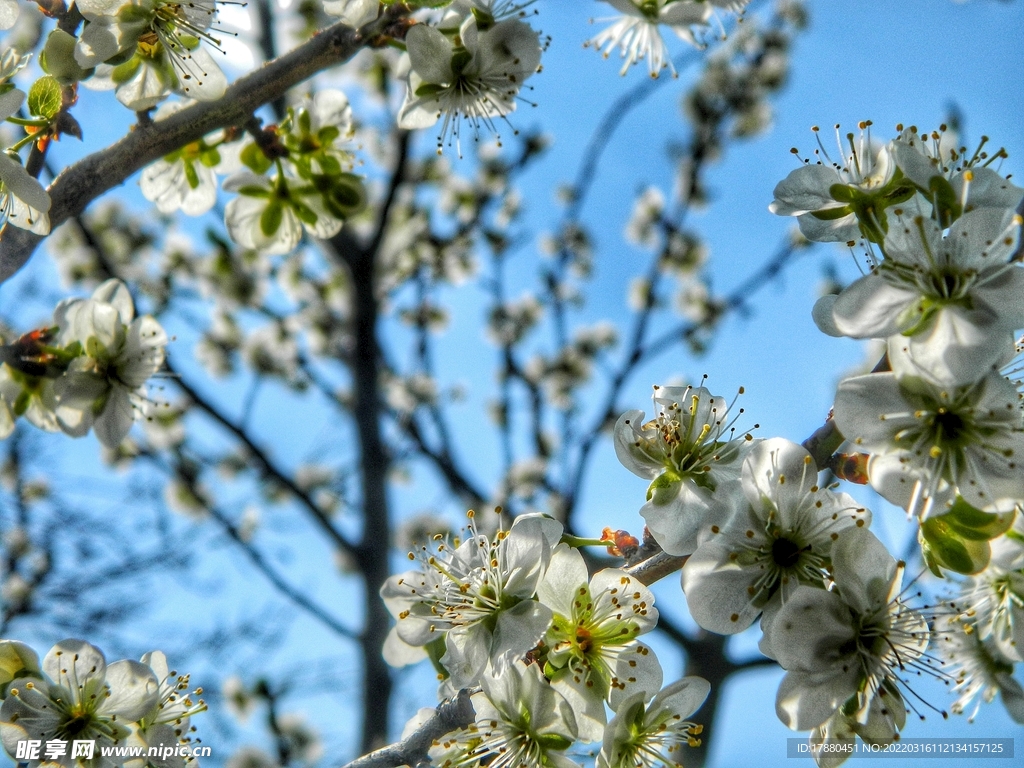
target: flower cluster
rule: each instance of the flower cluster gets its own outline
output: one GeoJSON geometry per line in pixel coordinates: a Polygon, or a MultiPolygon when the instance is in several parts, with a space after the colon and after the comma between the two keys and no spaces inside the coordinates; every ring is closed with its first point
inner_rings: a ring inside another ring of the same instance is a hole
{"type": "Polygon", "coordinates": [[[54,645],[41,661],[31,648],[17,641],[0,640],[0,739],[10,757],[31,768],[43,765],[148,768],[181,768],[198,765],[193,757],[183,757],[197,741],[189,718],[206,710],[201,688],[191,689],[190,678],[169,669],[164,654],[158,650],[144,655],[141,661],[121,660],[108,665],[101,650],[82,640],[68,639],[54,645]],[[142,758],[115,754],[111,747],[121,746],[141,748],[142,758]],[[158,748],[153,754],[166,755],[153,760],[147,756],[151,748],[158,748]]]}
{"type": "Polygon", "coordinates": [[[66,299],[56,307],[53,326],[27,334],[8,345],[0,345],[0,438],[10,434],[18,417],[24,416],[30,423],[46,431],[60,431],[78,438],[93,430],[103,445],[115,449],[129,432],[134,421],[147,416],[151,407],[145,383],[162,367],[168,338],[160,324],[150,315],[136,317],[133,301],[125,285],[113,278],[100,285],[89,299],[66,299]]]}
{"type": "MultiPolygon", "coordinates": [[[[760,619],[760,650],[787,670],[778,692],[776,707],[781,722],[796,730],[808,730],[821,765],[838,766],[839,744],[851,744],[857,738],[878,746],[898,739],[906,721],[909,676],[925,673],[942,679],[958,696],[951,711],[963,713],[973,701],[990,701],[999,693],[1014,719],[1024,719],[1024,695],[1012,676],[1014,662],[1024,660],[1024,522],[1011,506],[1008,512],[986,512],[971,506],[959,495],[948,513],[931,517],[922,526],[925,555],[951,569],[983,547],[988,568],[963,584],[959,596],[932,606],[911,607],[905,599],[904,563],[896,561],[869,529],[872,514],[849,496],[821,483],[815,461],[806,448],[782,439],[724,439],[726,406],[703,388],[656,388],[655,401],[662,409],[657,418],[644,424],[642,411],[625,412],[615,427],[615,445],[621,462],[634,473],[653,479],[643,510],[653,537],[668,553],[687,555],[681,582],[690,614],[703,629],[723,635],[738,633],[760,619]],[[950,544],[956,535],[970,550],[959,555],[950,544]],[[660,494],[664,495],[658,514],[650,513],[660,494]]],[[[991,438],[1007,407],[978,405],[978,418],[991,438]]],[[[621,730],[624,706],[641,707],[630,722],[631,734],[643,731],[644,708],[633,700],[630,706],[619,702],[612,725],[621,730]]],[[[636,753],[613,765],[646,765],[636,753]]],[[[625,756],[627,738],[621,734],[613,753],[625,756]]],[[[1015,397],[1010,418],[1020,418],[1015,397]]],[[[905,364],[894,354],[896,370],[905,364]]]]}
{"type": "Polygon", "coordinates": [[[983,142],[973,153],[959,146],[945,129],[927,134],[908,127],[885,146],[871,141],[869,123],[863,123],[860,138],[847,134],[849,152],[835,163],[821,146],[816,163],[804,163],[775,188],[774,213],[797,216],[803,234],[813,240],[864,243],[870,271],[838,294],[820,299],[813,313],[819,328],[832,335],[887,340],[889,370],[845,379],[838,388],[834,416],[837,427],[867,458],[867,478],[878,492],[923,521],[922,542],[933,566],[955,567],[940,552],[966,537],[939,535],[938,528],[973,513],[980,514],[978,528],[991,528],[992,515],[1010,517],[996,535],[1012,522],[1012,513],[1024,500],[1018,462],[1024,450],[1024,421],[1015,384],[999,371],[1015,355],[1014,330],[1024,326],[1024,273],[1017,257],[1021,218],[1015,211],[1024,193],[990,166],[1006,152],[986,153],[983,142]]]}
{"type": "Polygon", "coordinates": [[[563,527],[553,519],[534,514],[517,517],[511,527],[490,538],[478,533],[474,522],[465,541],[449,542],[442,537],[411,556],[420,567],[390,578],[380,592],[396,622],[384,650],[387,660],[398,666],[429,657],[437,666],[444,691],[480,686],[473,696],[475,723],[435,743],[430,753],[436,765],[558,766],[567,768],[576,765],[564,752],[576,742],[603,742],[599,762],[609,766],[631,766],[638,754],[651,766],[652,756],[694,742],[702,727],[687,720],[708,695],[707,682],[689,677],[662,690],[663,671],[653,651],[637,638],[655,627],[658,617],[651,592],[622,569],[606,569],[590,577],[581,553],[563,541],[563,527]]]}
{"type": "MultiPolygon", "coordinates": [[[[1024,412],[1014,371],[1015,332],[1024,325],[1024,278],[1019,255],[1021,189],[999,174],[994,164],[1006,156],[1005,151],[966,150],[946,128],[930,133],[898,126],[898,135],[886,145],[872,141],[869,123],[862,123],[860,135],[839,140],[839,161],[833,160],[820,142],[815,162],[806,161],[776,187],[772,212],[796,217],[802,233],[810,240],[860,245],[867,257],[868,272],[836,295],[822,297],[813,309],[816,325],[828,335],[886,341],[886,356],[872,373],[848,377],[839,384],[833,412],[834,425],[856,453],[854,464],[880,496],[903,508],[916,523],[923,560],[937,577],[948,571],[971,576],[929,621],[902,603],[898,566],[869,532],[852,528],[837,533],[826,578],[829,591],[799,586],[772,616],[765,610],[763,649],[788,669],[776,704],[780,718],[794,729],[813,729],[813,743],[891,740],[903,726],[905,712],[900,693],[901,675],[926,670],[946,680],[958,697],[951,711],[960,713],[1000,694],[1012,717],[1024,720],[1024,696],[1011,675],[1024,643],[1024,539],[1019,512],[1024,502],[1020,461],[1024,453],[1024,412]]],[[[701,566],[700,549],[683,571],[701,566]]],[[[709,595],[688,588],[688,600],[709,595]]],[[[739,549],[732,566],[741,572],[739,549]]]]}
{"type": "Polygon", "coordinates": [[[949,602],[958,609],[945,625],[944,642],[940,648],[943,656],[954,670],[955,684],[954,691],[960,695],[953,707],[954,712],[962,713],[974,699],[980,697],[972,709],[975,714],[982,701],[990,701],[999,693],[1012,718],[1024,724],[1024,693],[1012,676],[1015,662],[1024,661],[1024,516],[1018,514],[1011,528],[991,541],[991,560],[982,571],[963,581],[956,596],[949,602]]]}

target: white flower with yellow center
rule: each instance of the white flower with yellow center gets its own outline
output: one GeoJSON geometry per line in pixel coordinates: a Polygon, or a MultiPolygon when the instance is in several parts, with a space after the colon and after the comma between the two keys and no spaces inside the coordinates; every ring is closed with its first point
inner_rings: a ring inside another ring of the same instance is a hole
{"type": "Polygon", "coordinates": [[[975,703],[967,721],[973,722],[982,703],[991,703],[999,693],[1010,716],[1018,723],[1024,723],[1024,691],[1021,686],[1013,677],[1013,662],[1004,657],[992,637],[982,639],[975,623],[965,617],[950,615],[941,617],[936,623],[935,632],[937,651],[946,672],[955,683],[950,692],[959,696],[949,709],[955,714],[963,714],[973,701],[975,703]]]}
{"type": "Polygon", "coordinates": [[[587,43],[608,58],[612,51],[619,49],[624,60],[620,74],[625,75],[629,67],[643,60],[647,61],[651,77],[658,77],[664,68],[669,68],[672,74],[676,74],[666,45],[661,35],[660,27],[664,26],[674,31],[679,38],[695,46],[700,46],[694,35],[693,27],[705,27],[712,14],[712,4],[687,0],[605,0],[623,15],[587,43]]]}
{"type": "Polygon", "coordinates": [[[965,605],[965,613],[977,631],[980,641],[990,641],[1004,658],[1010,661],[1024,661],[1024,570],[1004,570],[993,563],[986,570],[964,582],[960,601],[965,605]]]}
{"type": "MultiPolygon", "coordinates": [[[[0,229],[7,223],[42,235],[49,234],[49,222],[48,213],[51,203],[49,195],[37,179],[32,178],[16,157],[0,150],[0,229]]],[[[16,114],[25,100],[25,94],[17,89],[11,89],[0,95],[0,123],[16,114]]]]}
{"type": "Polygon", "coordinates": [[[846,133],[846,146],[839,134],[840,126],[835,126],[839,161],[833,160],[819,138],[817,125],[813,129],[819,148],[815,153],[815,162],[806,161],[776,186],[769,210],[777,215],[796,216],[802,234],[810,240],[824,242],[853,242],[863,237],[872,242],[880,243],[888,230],[887,207],[910,200],[916,193],[915,187],[899,173],[888,147],[871,141],[869,120],[860,124],[861,134],[846,133]]]}
{"type": "MultiPolygon", "coordinates": [[[[765,631],[765,642],[786,673],[777,693],[776,711],[782,723],[795,730],[813,729],[823,724],[840,709],[861,724],[868,724],[874,698],[891,696],[900,680],[899,673],[914,673],[931,637],[926,620],[900,600],[904,564],[896,562],[877,538],[868,529],[853,527],[841,532],[832,549],[834,590],[800,586],[781,608],[765,631]]],[[[882,707],[889,714],[892,705],[882,707]]]]}
{"type": "Polygon", "coordinates": [[[653,595],[645,586],[617,568],[602,570],[589,579],[586,565],[580,552],[561,543],[553,552],[549,566],[537,589],[538,599],[552,610],[554,615],[545,639],[547,650],[545,670],[553,685],[574,707],[580,739],[593,742],[601,738],[606,720],[605,701],[615,708],[618,702],[640,689],[650,695],[661,687],[662,671],[655,655],[648,647],[636,641],[637,637],[655,628],[658,618],[653,595]]]}
{"type": "Polygon", "coordinates": [[[481,691],[471,697],[477,720],[471,726],[444,737],[430,749],[431,764],[440,768],[469,768],[486,764],[489,768],[579,768],[563,753],[577,740],[577,729],[572,707],[546,680],[536,664],[527,665],[516,661],[497,677],[485,673],[480,680],[481,691]]]}
{"type": "Polygon", "coordinates": [[[834,410],[835,424],[856,449],[872,455],[867,467],[871,485],[887,499],[924,519],[945,512],[954,503],[956,492],[970,505],[985,512],[1005,512],[1024,502],[1024,488],[1020,480],[1020,463],[1024,455],[1024,419],[1015,385],[995,371],[968,386],[947,386],[926,377],[900,344],[889,344],[889,359],[895,372],[869,374],[845,379],[838,387],[834,410]]]}
{"type": "Polygon", "coordinates": [[[726,520],[739,491],[736,481],[748,445],[753,440],[748,432],[737,435],[724,398],[713,396],[705,387],[655,387],[653,401],[660,410],[654,419],[644,422],[644,411],[629,410],[617,420],[613,433],[615,452],[621,463],[636,475],[652,480],[647,495],[648,501],[640,510],[651,532],[665,551],[674,555],[691,555],[708,525],[726,520]]]}
{"type": "Polygon", "coordinates": [[[488,14],[472,13],[465,19],[454,38],[427,24],[417,24],[407,32],[406,43],[411,67],[407,95],[398,117],[399,126],[408,129],[427,128],[442,120],[438,141],[438,152],[454,138],[458,149],[463,118],[469,122],[478,137],[481,125],[496,133],[494,118],[504,118],[515,110],[519,92],[525,80],[538,70],[542,51],[538,33],[523,21],[512,17],[498,22],[488,14]]]}
{"type": "MultiPolygon", "coordinates": [[[[121,764],[125,758],[101,757],[103,749],[121,743],[131,732],[128,725],[144,716],[157,700],[158,682],[150,668],[138,662],[124,660],[107,665],[100,650],[81,640],[65,640],[54,646],[43,660],[40,670],[41,676],[21,677],[12,681],[0,711],[0,737],[7,752],[14,757],[19,742],[29,739],[48,740],[91,740],[96,742],[94,768],[121,764]]],[[[69,751],[55,762],[68,767],[76,762],[69,751]]],[[[28,760],[29,768],[37,768],[44,760],[28,760]]]]}
{"type": "Polygon", "coordinates": [[[733,634],[747,628],[763,612],[766,624],[800,585],[823,587],[834,540],[848,527],[870,525],[871,514],[846,494],[839,494],[818,485],[818,470],[805,448],[778,437],[758,443],[743,462],[741,482],[745,501],[726,524],[714,527],[712,535],[699,546],[682,569],[682,585],[691,614],[701,627],[720,634],[733,634]]]}
{"type": "Polygon", "coordinates": [[[127,740],[127,745],[143,748],[143,753],[148,755],[151,748],[162,748],[158,754],[168,753],[166,757],[148,757],[125,761],[125,768],[146,768],[151,763],[160,768],[183,768],[187,764],[192,768],[198,765],[194,759],[187,761],[174,748],[191,743],[189,718],[206,710],[207,706],[203,700],[191,698],[202,693],[201,687],[190,692],[190,675],[180,675],[168,667],[165,655],[158,650],[144,655],[140,662],[152,670],[159,684],[157,698],[152,708],[132,726],[132,733],[127,740]]]}
{"type": "Polygon", "coordinates": [[[982,208],[1015,209],[1024,195],[1024,191],[988,166],[994,162],[1008,156],[1003,148],[990,153],[983,150],[988,138],[983,139],[973,154],[964,147],[956,147],[956,133],[947,132],[944,125],[939,131],[919,132],[914,125],[904,130],[890,145],[893,157],[905,176],[921,190],[922,195],[933,202],[933,217],[949,223],[963,213],[982,208]]]}
{"type": "Polygon", "coordinates": [[[66,300],[56,307],[55,318],[63,345],[78,342],[85,353],[72,361],[64,376],[55,383],[54,389],[59,405],[55,411],[62,430],[75,437],[85,435],[92,427],[101,443],[111,448],[117,447],[125,437],[136,419],[148,412],[146,382],[162,367],[168,337],[158,322],[150,315],[135,317],[134,305],[125,285],[115,278],[100,285],[89,299],[66,300]]]}
{"type": "Polygon", "coordinates": [[[80,0],[76,5],[89,22],[76,43],[75,60],[83,68],[102,67],[94,78],[85,81],[91,88],[117,88],[117,99],[135,111],[152,108],[173,89],[200,101],[217,100],[223,96],[227,83],[222,71],[200,42],[205,41],[219,49],[220,40],[208,31],[216,17],[216,0],[194,0],[185,4],[167,0],[80,0]]]}
{"type": "Polygon", "coordinates": [[[399,622],[394,632],[405,645],[424,646],[444,635],[445,653],[441,661],[451,676],[451,683],[456,689],[475,684],[489,664],[500,675],[510,663],[535,647],[551,624],[552,612],[548,607],[533,599],[562,531],[560,523],[537,514],[518,517],[509,531],[500,531],[493,541],[475,533],[453,551],[444,545],[434,552],[421,550],[421,569],[390,577],[381,590],[382,599],[399,622]]]}
{"type": "Polygon", "coordinates": [[[1012,209],[985,208],[965,213],[953,223],[944,237],[939,222],[919,216],[894,217],[883,244],[885,258],[868,274],[854,282],[834,299],[831,315],[838,333],[855,338],[887,338],[901,333],[912,358],[933,377],[948,384],[967,384],[977,380],[982,372],[1003,363],[1013,349],[1013,331],[1024,326],[1024,268],[1011,262],[1019,239],[1021,219],[1012,209]]]}
{"type": "Polygon", "coordinates": [[[810,732],[809,743],[818,768],[839,768],[855,751],[855,742],[857,735],[867,744],[881,746],[892,743],[900,738],[900,732],[905,725],[907,711],[901,693],[887,681],[881,685],[877,693],[871,700],[864,723],[858,719],[856,711],[856,698],[837,709],[830,718],[810,732]]]}
{"type": "Polygon", "coordinates": [[[655,768],[659,766],[677,768],[684,763],[678,752],[684,746],[699,746],[703,727],[687,720],[705,701],[710,691],[710,684],[701,677],[687,677],[664,688],[645,706],[647,696],[642,692],[635,693],[619,704],[615,716],[605,730],[602,747],[597,759],[597,768],[655,768]]]}

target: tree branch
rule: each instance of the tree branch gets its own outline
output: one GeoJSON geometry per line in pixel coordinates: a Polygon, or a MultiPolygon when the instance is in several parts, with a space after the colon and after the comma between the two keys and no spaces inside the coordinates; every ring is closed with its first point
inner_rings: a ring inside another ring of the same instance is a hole
{"type": "Polygon", "coordinates": [[[466,727],[474,721],[475,715],[468,689],[461,689],[455,697],[444,701],[436,709],[434,715],[411,734],[401,741],[368,754],[349,763],[343,768],[390,768],[403,765],[416,766],[427,759],[427,752],[434,741],[449,732],[466,727]]]}
{"type": "Polygon", "coordinates": [[[272,566],[259,550],[248,542],[242,533],[221,510],[211,505],[207,505],[207,511],[226,533],[242,550],[253,565],[282,595],[340,636],[350,639],[358,639],[358,634],[331,615],[322,607],[318,605],[286,581],[272,566]]]}
{"type": "Polygon", "coordinates": [[[648,558],[626,569],[631,576],[648,586],[681,569],[688,559],[688,556],[674,556],[661,551],[648,558]]]}
{"type": "Polygon", "coordinates": [[[175,383],[195,405],[235,436],[245,447],[264,474],[285,487],[302,505],[312,516],[329,538],[340,550],[353,557],[358,557],[358,548],[337,530],[326,514],[315,502],[309,494],[302,490],[290,476],[275,465],[265,451],[255,444],[246,431],[235,424],[204,398],[178,374],[167,359],[165,363],[166,370],[173,375],[175,383]]]}
{"type": "MultiPolygon", "coordinates": [[[[92,200],[125,181],[133,174],[150,163],[219,129],[244,123],[261,106],[278,98],[292,87],[325,69],[349,60],[362,48],[386,36],[403,36],[404,17],[410,11],[402,2],[385,9],[381,17],[357,31],[341,23],[328,28],[291,52],[238,80],[228,88],[223,98],[214,102],[200,102],[159,121],[135,125],[125,137],[103,150],[93,153],[61,172],[49,189],[52,204],[49,214],[52,229],[82,213],[92,200]]],[[[0,236],[0,283],[6,281],[26,263],[44,237],[9,225],[0,236]]]]}

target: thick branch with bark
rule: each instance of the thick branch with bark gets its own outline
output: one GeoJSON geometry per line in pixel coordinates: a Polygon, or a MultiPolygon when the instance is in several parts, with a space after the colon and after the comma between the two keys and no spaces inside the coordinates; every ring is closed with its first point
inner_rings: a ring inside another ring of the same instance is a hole
{"type": "MultiPolygon", "coordinates": [[[[262,106],[279,98],[291,88],[323,70],[349,60],[360,50],[385,38],[403,36],[409,9],[400,3],[388,7],[380,18],[357,30],[340,23],[328,28],[291,52],[280,57],[232,84],[220,101],[200,102],[157,122],[140,122],[124,137],[107,148],[89,155],[61,172],[49,189],[52,204],[49,214],[52,229],[82,213],[94,199],[126,181],[130,176],[150,163],[219,129],[242,125],[262,106]]],[[[28,231],[8,226],[0,238],[0,283],[6,281],[26,263],[44,237],[28,231]]]]}
{"type": "Polygon", "coordinates": [[[448,733],[467,726],[474,721],[475,713],[468,690],[462,689],[456,696],[441,703],[430,718],[411,734],[401,741],[361,757],[348,764],[343,768],[390,768],[404,765],[417,766],[426,760],[428,751],[433,742],[448,733]]]}

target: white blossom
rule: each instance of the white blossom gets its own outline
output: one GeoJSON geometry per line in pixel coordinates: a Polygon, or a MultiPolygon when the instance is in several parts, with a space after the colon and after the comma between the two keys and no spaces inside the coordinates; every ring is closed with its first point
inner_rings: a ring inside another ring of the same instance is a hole
{"type": "Polygon", "coordinates": [[[833,323],[840,333],[857,338],[884,338],[899,334],[905,335],[911,356],[935,378],[950,384],[966,384],[978,379],[979,373],[1002,362],[1012,348],[1013,330],[1024,326],[1024,268],[1009,262],[1018,242],[1021,218],[1011,210],[988,208],[968,212],[954,222],[945,237],[939,222],[919,216],[894,217],[884,241],[885,258],[870,272],[840,293],[832,306],[833,323]]]}
{"type": "Polygon", "coordinates": [[[1024,570],[1007,571],[991,563],[986,570],[964,582],[959,603],[963,604],[965,614],[969,617],[981,641],[989,641],[1006,660],[1013,661],[1024,661],[1024,570]]]}
{"type": "Polygon", "coordinates": [[[973,385],[950,387],[926,377],[898,345],[889,344],[889,358],[895,372],[869,374],[845,379],[838,387],[834,411],[835,422],[844,436],[859,450],[872,454],[867,468],[871,484],[884,497],[924,519],[947,511],[957,492],[969,505],[986,512],[1010,510],[1024,501],[1019,462],[1024,454],[1024,428],[1018,394],[1013,384],[994,371],[973,385]]]}
{"type": "Polygon", "coordinates": [[[974,705],[968,718],[969,722],[973,722],[982,703],[991,703],[998,693],[1011,716],[1017,723],[1024,723],[1024,691],[1021,686],[1013,677],[1013,663],[1005,658],[991,638],[983,639],[974,624],[960,616],[942,616],[936,624],[937,651],[945,666],[945,672],[955,681],[951,692],[957,695],[957,700],[949,707],[954,714],[963,714],[973,701],[974,705]]]}
{"type": "Polygon", "coordinates": [[[408,129],[428,128],[444,117],[438,139],[438,151],[453,138],[459,143],[462,119],[466,118],[478,135],[481,124],[494,132],[494,118],[503,118],[516,109],[517,97],[524,81],[536,71],[540,62],[541,48],[537,32],[520,20],[512,17],[481,29],[476,15],[469,15],[463,23],[455,42],[438,29],[419,23],[407,32],[406,41],[411,68],[406,98],[399,115],[399,126],[408,129]]]}
{"type": "Polygon", "coordinates": [[[848,148],[844,147],[836,125],[836,138],[841,162],[833,161],[819,140],[816,162],[805,164],[790,173],[774,190],[774,201],[768,206],[771,212],[779,215],[796,217],[801,231],[810,240],[828,242],[853,242],[863,237],[879,243],[887,229],[886,207],[910,199],[915,193],[914,187],[896,174],[897,167],[887,146],[874,143],[865,129],[871,124],[862,122],[859,139],[850,133],[846,136],[848,148]]]}
{"type": "Polygon", "coordinates": [[[166,0],[83,0],[76,5],[89,22],[76,43],[75,58],[81,68],[98,67],[96,75],[84,82],[91,88],[117,88],[117,98],[129,108],[138,111],[155,107],[172,89],[199,101],[212,101],[223,97],[227,82],[218,65],[201,44],[204,39],[217,47],[221,42],[208,31],[216,16],[216,0],[197,0],[183,4],[166,0]],[[113,65],[104,63],[134,47],[134,53],[127,61],[113,65]]]}
{"type": "Polygon", "coordinates": [[[248,171],[242,171],[225,180],[223,187],[226,191],[238,193],[225,207],[225,222],[232,239],[241,246],[259,251],[268,255],[283,255],[291,252],[300,244],[304,228],[317,238],[329,238],[340,230],[343,223],[328,210],[321,192],[310,183],[289,177],[280,171],[273,181],[248,171]]]}
{"type": "Polygon", "coordinates": [[[9,29],[14,26],[18,18],[20,10],[17,0],[0,0],[0,30],[4,30],[9,29]]]}
{"type": "Polygon", "coordinates": [[[937,204],[942,184],[936,184],[935,176],[949,183],[946,189],[949,198],[934,208],[948,208],[957,215],[980,208],[1015,209],[1024,195],[1024,190],[1016,186],[987,165],[997,158],[1006,156],[1002,149],[989,158],[982,150],[985,140],[972,155],[965,148],[956,146],[956,135],[945,130],[918,133],[916,127],[912,126],[901,132],[891,145],[892,155],[903,173],[921,189],[924,196],[937,204]]]}
{"type": "Polygon", "coordinates": [[[628,411],[617,420],[613,434],[615,450],[620,462],[636,475],[652,480],[642,514],[655,538],[665,551],[677,555],[687,555],[695,550],[707,526],[716,521],[725,520],[739,491],[737,480],[750,434],[736,436],[725,399],[713,396],[705,387],[655,387],[653,401],[661,410],[653,420],[644,423],[644,412],[637,410],[628,411]]]}
{"type": "Polygon", "coordinates": [[[445,652],[441,662],[451,675],[452,685],[459,688],[475,683],[489,665],[500,675],[511,662],[534,648],[547,630],[552,620],[551,609],[533,599],[562,531],[560,523],[535,514],[518,517],[510,529],[489,540],[472,529],[472,535],[453,549],[443,542],[433,551],[425,547],[421,551],[422,568],[390,577],[380,591],[386,605],[397,621],[389,652],[404,662],[409,657],[401,644],[416,647],[429,644],[443,635],[445,652]]]}
{"type": "Polygon", "coordinates": [[[124,284],[113,278],[100,285],[89,299],[76,299],[63,301],[55,312],[55,320],[60,329],[60,339],[66,346],[78,341],[85,353],[74,359],[65,374],[54,385],[58,404],[56,414],[62,430],[73,436],[83,436],[93,427],[99,440],[109,448],[116,448],[127,434],[136,418],[149,410],[145,383],[162,367],[168,338],[160,324],[151,316],[136,317],[132,299],[124,284]]]}
{"type": "Polygon", "coordinates": [[[338,17],[346,24],[357,29],[377,18],[380,0],[324,0],[324,9],[327,14],[338,17]]]}
{"type": "MultiPolygon", "coordinates": [[[[126,758],[114,756],[102,757],[101,749],[121,743],[131,732],[128,724],[144,716],[157,700],[158,681],[149,667],[138,662],[124,660],[107,665],[100,650],[82,640],[65,640],[54,646],[42,661],[40,677],[22,677],[11,682],[0,712],[0,737],[9,755],[15,756],[18,742],[28,739],[83,739],[96,741],[96,756],[91,764],[96,768],[122,764],[126,758]]],[[[55,763],[70,767],[73,762],[69,751],[55,763]]],[[[38,759],[28,761],[29,768],[36,768],[45,761],[38,759]]]]}
{"type": "MultiPolygon", "coordinates": [[[[48,213],[51,202],[48,194],[39,182],[31,176],[19,162],[7,153],[0,151],[0,226],[7,223],[43,235],[49,234],[49,220],[48,213]]],[[[0,95],[0,122],[16,114],[25,100],[25,94],[17,89],[11,89],[0,95]]]]}
{"type": "Polygon", "coordinates": [[[553,552],[549,566],[537,589],[538,599],[553,611],[553,620],[545,638],[547,649],[546,668],[553,687],[574,707],[580,739],[593,742],[601,738],[606,721],[605,700],[615,709],[617,702],[639,690],[645,691],[648,697],[661,687],[662,671],[654,653],[646,646],[637,642],[636,637],[655,628],[658,618],[653,595],[645,586],[620,569],[604,569],[589,579],[586,565],[580,552],[561,543],[553,552]]]}
{"type": "Polygon", "coordinates": [[[32,425],[45,431],[54,432],[60,429],[56,414],[58,404],[53,380],[45,377],[32,376],[15,370],[5,364],[0,366],[0,400],[4,405],[0,407],[0,434],[6,430],[8,434],[14,429],[14,419],[23,415],[32,425]]]}
{"type": "MultiPolygon", "coordinates": [[[[217,182],[214,170],[220,159],[217,151],[201,140],[184,146],[146,167],[140,178],[140,189],[147,200],[154,202],[161,213],[168,214],[180,209],[187,215],[198,216],[210,210],[217,201],[217,182]]],[[[189,102],[174,102],[162,106],[154,115],[155,121],[164,118],[186,107],[189,102]]]]}
{"type": "Polygon", "coordinates": [[[846,494],[835,493],[817,484],[818,471],[805,448],[777,437],[756,444],[743,463],[741,480],[745,503],[737,507],[728,523],[712,528],[712,535],[697,548],[682,570],[682,585],[691,615],[704,628],[720,634],[732,634],[744,630],[763,612],[767,623],[801,584],[823,588],[833,543],[845,528],[869,525],[872,515],[846,494]]]}
{"type": "Polygon", "coordinates": [[[667,67],[676,75],[669,54],[658,27],[663,25],[673,30],[679,38],[695,46],[699,45],[691,28],[696,26],[701,27],[706,25],[712,14],[710,3],[687,0],[604,0],[624,15],[588,42],[607,58],[615,49],[620,50],[624,63],[620,72],[623,76],[631,66],[646,58],[651,77],[658,77],[662,69],[667,67]]]}
{"type": "Polygon", "coordinates": [[[573,709],[565,699],[547,683],[536,664],[527,665],[515,661],[500,676],[483,675],[480,681],[482,691],[473,695],[472,701],[476,716],[475,724],[444,737],[430,749],[431,762],[439,768],[467,768],[483,764],[491,768],[579,768],[564,753],[577,739],[577,730],[573,709]]]}
{"type": "Polygon", "coordinates": [[[900,601],[904,564],[897,563],[868,529],[853,527],[841,532],[832,549],[833,572],[836,588],[830,591],[803,585],[797,589],[766,629],[765,642],[786,673],[777,693],[776,711],[781,721],[794,730],[806,730],[822,725],[840,708],[859,723],[868,723],[873,699],[880,697],[886,699],[883,714],[890,717],[894,706],[902,706],[896,685],[900,671],[910,671],[927,648],[930,630],[923,617],[900,601]]]}
{"type": "Polygon", "coordinates": [[[605,730],[602,747],[597,759],[597,768],[654,768],[658,766],[675,767],[685,763],[678,752],[683,746],[699,746],[703,727],[687,720],[704,702],[710,691],[710,684],[701,677],[686,677],[664,688],[645,706],[647,696],[642,692],[635,693],[619,704],[614,717],[605,730]]]}

